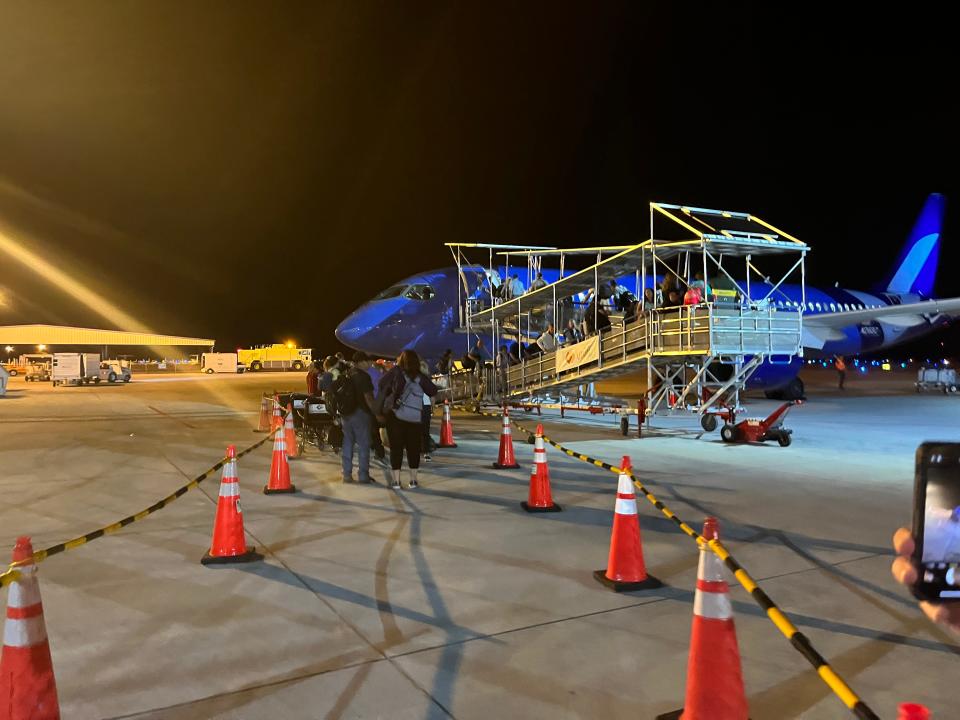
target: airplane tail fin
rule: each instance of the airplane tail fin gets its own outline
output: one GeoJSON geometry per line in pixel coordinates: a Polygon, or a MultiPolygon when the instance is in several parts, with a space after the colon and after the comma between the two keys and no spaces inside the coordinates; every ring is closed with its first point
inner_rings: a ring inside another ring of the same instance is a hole
{"type": "Polygon", "coordinates": [[[886,289],[887,292],[900,294],[915,293],[925,297],[932,297],[934,289],[942,225],[946,201],[942,194],[934,193],[929,195],[916,221],[898,260],[896,267],[886,289]]]}

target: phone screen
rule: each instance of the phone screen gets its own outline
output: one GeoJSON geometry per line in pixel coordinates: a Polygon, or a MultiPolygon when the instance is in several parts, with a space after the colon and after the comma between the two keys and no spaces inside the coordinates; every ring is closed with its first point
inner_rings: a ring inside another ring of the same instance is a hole
{"type": "Polygon", "coordinates": [[[920,460],[921,479],[925,477],[925,497],[923,511],[923,527],[920,563],[920,591],[927,597],[933,599],[960,599],[960,445],[936,444],[927,447],[920,460]]]}

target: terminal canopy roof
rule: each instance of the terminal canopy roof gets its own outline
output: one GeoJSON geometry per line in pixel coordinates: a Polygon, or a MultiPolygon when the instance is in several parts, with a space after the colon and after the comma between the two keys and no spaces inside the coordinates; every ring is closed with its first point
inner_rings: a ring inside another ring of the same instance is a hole
{"type": "Polygon", "coordinates": [[[523,249],[499,253],[508,256],[537,256],[543,259],[568,255],[599,255],[602,259],[597,263],[571,274],[552,284],[471,316],[471,322],[481,324],[496,319],[501,321],[544,308],[557,299],[574,296],[615,279],[638,272],[645,266],[647,274],[655,274],[654,259],[662,262],[685,252],[706,251],[714,257],[747,256],[805,252],[810,249],[805,243],[751,214],[651,202],[650,207],[653,221],[654,237],[632,246],[614,246],[571,249],[523,249]]]}
{"type": "Polygon", "coordinates": [[[72,346],[88,345],[93,346],[180,346],[211,347],[215,344],[213,339],[187,337],[149,333],[71,327],[53,325],[31,324],[27,325],[0,326],[0,346],[6,345],[21,346],[27,345],[72,346]]]}

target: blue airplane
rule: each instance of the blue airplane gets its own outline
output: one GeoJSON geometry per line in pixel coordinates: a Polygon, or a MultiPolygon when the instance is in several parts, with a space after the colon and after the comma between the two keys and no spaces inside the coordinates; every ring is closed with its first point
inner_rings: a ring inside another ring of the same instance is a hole
{"type": "MultiPolygon", "coordinates": [[[[778,308],[800,310],[803,314],[803,345],[805,358],[827,358],[878,351],[944,328],[960,310],[960,298],[937,300],[933,296],[945,203],[942,194],[930,194],[885,285],[873,292],[835,288],[819,289],[807,287],[805,305],[801,286],[782,284],[768,298],[778,308]]],[[[411,348],[427,359],[436,359],[449,347],[457,358],[475,341],[459,332],[459,299],[464,297],[456,266],[415,274],[387,288],[344,319],[336,329],[336,337],[347,346],[376,356],[395,357],[404,349],[411,348]]],[[[764,362],[750,378],[747,387],[790,398],[803,396],[803,384],[798,375],[804,358],[794,358],[789,364],[764,362]]],[[[469,266],[463,271],[467,297],[481,297],[489,292],[487,272],[482,266],[469,266]]],[[[750,288],[751,298],[760,300],[769,294],[773,285],[755,281],[750,288]]],[[[619,283],[637,295],[634,274],[620,279],[619,283]]],[[[543,269],[544,280],[550,284],[560,278],[557,270],[543,269]]],[[[499,268],[500,275],[506,277],[507,269],[499,268]]]]}

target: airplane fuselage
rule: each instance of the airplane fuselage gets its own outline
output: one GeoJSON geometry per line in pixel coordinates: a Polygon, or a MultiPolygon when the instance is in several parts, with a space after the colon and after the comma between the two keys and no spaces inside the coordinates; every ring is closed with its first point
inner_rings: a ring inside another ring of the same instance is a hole
{"type": "MultiPolygon", "coordinates": [[[[460,306],[467,294],[479,297],[487,293],[478,274],[468,274],[466,291],[454,266],[412,276],[385,291],[350,315],[337,329],[337,337],[346,345],[377,356],[396,357],[403,349],[411,348],[427,359],[437,359],[450,348],[455,357],[460,357],[475,343],[477,334],[467,335],[460,331],[460,306]]],[[[776,289],[765,283],[753,283],[749,289],[752,300],[767,298],[778,311],[803,313],[804,318],[819,314],[858,310],[917,302],[924,299],[916,295],[883,293],[874,294],[856,290],[807,288],[805,302],[801,286],[783,285],[776,289]]],[[[852,324],[834,331],[820,348],[805,348],[805,357],[829,357],[874,352],[920,336],[939,328],[945,319],[911,316],[852,324]]],[[[754,388],[773,388],[781,386],[795,376],[803,360],[799,358],[788,364],[764,364],[747,385],[754,388]]],[[[635,277],[624,277],[618,282],[638,296],[635,277]]],[[[544,270],[546,282],[556,281],[555,272],[544,270]]],[[[479,334],[489,347],[490,337],[479,334]]]]}

